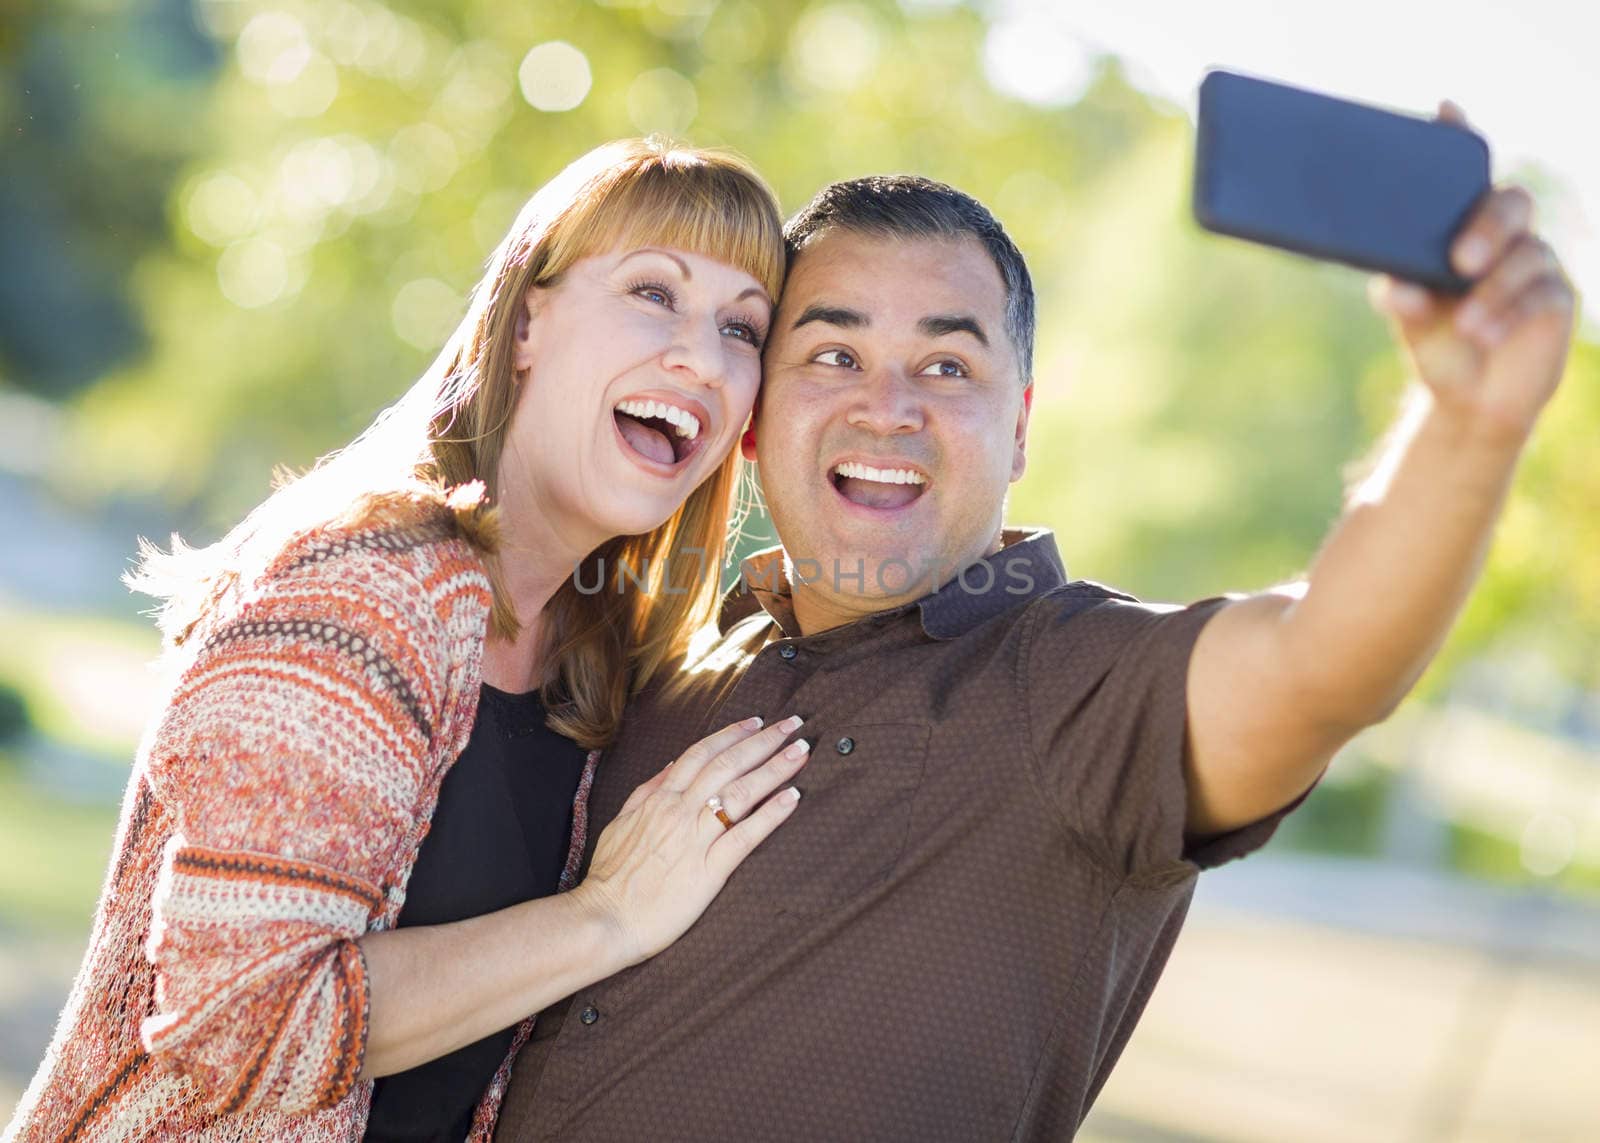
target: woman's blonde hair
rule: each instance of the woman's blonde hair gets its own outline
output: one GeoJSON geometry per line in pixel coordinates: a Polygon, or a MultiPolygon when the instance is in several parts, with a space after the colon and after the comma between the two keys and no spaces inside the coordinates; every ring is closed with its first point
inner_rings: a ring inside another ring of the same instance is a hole
{"type": "MultiPolygon", "coordinates": [[[[296,534],[321,525],[356,526],[393,514],[407,501],[442,500],[450,505],[463,534],[488,557],[495,551],[498,468],[518,390],[512,360],[518,317],[528,290],[555,285],[573,263],[594,254],[655,244],[705,254],[748,272],[776,299],[785,273],[781,218],[774,193],[746,161],[725,152],[676,146],[652,138],[604,145],[573,162],[527,201],[471,296],[466,315],[427,372],[358,438],[299,477],[281,476],[277,490],[217,544],[194,550],[175,537],[169,554],[142,542],[140,564],[127,582],[161,599],[160,623],[170,645],[182,644],[253,571],[262,567],[296,534]]],[[[626,700],[714,614],[741,470],[735,449],[666,522],[648,533],[614,538],[592,553],[546,605],[542,649],[547,661],[544,695],[553,727],[587,747],[600,747],[614,737],[626,700]]],[[[521,626],[493,558],[485,559],[493,590],[492,634],[512,638],[521,626]]]]}

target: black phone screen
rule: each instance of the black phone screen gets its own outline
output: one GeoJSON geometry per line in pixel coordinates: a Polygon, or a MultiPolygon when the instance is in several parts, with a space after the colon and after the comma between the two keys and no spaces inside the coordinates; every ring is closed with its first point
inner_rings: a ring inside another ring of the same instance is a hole
{"type": "Polygon", "coordinates": [[[1420,119],[1226,71],[1212,71],[1201,85],[1194,191],[1195,215],[1204,228],[1313,256],[1389,273],[1452,293],[1464,292],[1471,284],[1452,270],[1447,255],[1452,239],[1489,186],[1489,148],[1479,135],[1458,125],[1420,119]]]}

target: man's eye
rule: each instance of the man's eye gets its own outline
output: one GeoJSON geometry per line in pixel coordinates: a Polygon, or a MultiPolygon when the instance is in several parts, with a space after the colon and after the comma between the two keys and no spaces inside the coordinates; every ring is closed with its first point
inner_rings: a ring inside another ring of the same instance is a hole
{"type": "Polygon", "coordinates": [[[819,363],[849,369],[855,369],[859,368],[857,361],[849,351],[838,349],[831,349],[818,354],[813,360],[819,363]]]}
{"type": "Polygon", "coordinates": [[[970,375],[968,369],[962,362],[952,359],[944,359],[933,363],[922,371],[922,375],[931,375],[945,377],[965,377],[970,375]]]}

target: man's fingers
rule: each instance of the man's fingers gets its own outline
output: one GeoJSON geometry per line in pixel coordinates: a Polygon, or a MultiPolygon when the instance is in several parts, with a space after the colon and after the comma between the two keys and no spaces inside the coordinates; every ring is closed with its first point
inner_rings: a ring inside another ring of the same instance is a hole
{"type": "Polygon", "coordinates": [[[1463,127],[1468,126],[1468,122],[1464,110],[1452,100],[1446,99],[1438,104],[1437,119],[1446,122],[1450,122],[1463,127]]]}
{"type": "Polygon", "coordinates": [[[1454,317],[1455,324],[1462,334],[1492,345],[1490,336],[1501,324],[1506,312],[1533,283],[1545,277],[1560,277],[1560,262],[1546,243],[1530,235],[1524,235],[1484,279],[1476,285],[1454,317]]]}
{"type": "Polygon", "coordinates": [[[788,787],[767,800],[758,809],[714,841],[707,855],[707,866],[715,876],[726,879],[749,854],[792,814],[800,799],[800,792],[793,787],[788,787]]]}
{"type": "Polygon", "coordinates": [[[729,748],[756,735],[763,722],[758,718],[750,718],[725,727],[691,746],[668,766],[662,785],[664,789],[681,792],[693,784],[708,763],[729,748]]]}
{"type": "Polygon", "coordinates": [[[1369,299],[1376,309],[1390,316],[1406,328],[1428,323],[1434,315],[1435,303],[1432,293],[1418,284],[1401,280],[1386,274],[1380,274],[1369,280],[1369,299]]]}
{"type": "Polygon", "coordinates": [[[780,786],[791,779],[803,766],[809,757],[810,746],[803,738],[791,743],[769,760],[726,785],[719,793],[728,814],[736,821],[741,820],[758,804],[780,786]]]}
{"type": "Polygon", "coordinates": [[[1476,278],[1485,272],[1504,255],[1505,251],[1531,229],[1533,214],[1533,199],[1525,189],[1519,186],[1508,186],[1491,192],[1453,242],[1451,253],[1452,261],[1458,272],[1469,278],[1476,278]]]}
{"type": "Polygon", "coordinates": [[[1540,318],[1551,318],[1570,329],[1576,314],[1576,299],[1571,285],[1561,276],[1547,275],[1538,279],[1520,293],[1488,327],[1485,336],[1493,344],[1503,340],[1521,323],[1540,318]]]}
{"type": "Polygon", "coordinates": [[[714,794],[720,795],[729,783],[773,756],[803,722],[799,716],[791,716],[739,742],[731,744],[701,768],[685,792],[695,800],[702,801],[714,794]]]}

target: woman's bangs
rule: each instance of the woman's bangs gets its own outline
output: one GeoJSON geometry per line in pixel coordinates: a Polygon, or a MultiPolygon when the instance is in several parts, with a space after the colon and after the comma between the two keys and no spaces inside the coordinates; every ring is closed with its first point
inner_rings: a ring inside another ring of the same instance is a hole
{"type": "Polygon", "coordinates": [[[606,204],[609,219],[597,219],[598,231],[614,230],[606,247],[617,250],[659,245],[698,253],[741,269],[761,283],[775,303],[784,279],[784,258],[780,219],[765,192],[736,170],[701,165],[693,168],[656,169],[624,186],[606,204]]]}

